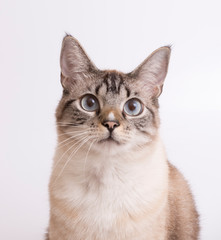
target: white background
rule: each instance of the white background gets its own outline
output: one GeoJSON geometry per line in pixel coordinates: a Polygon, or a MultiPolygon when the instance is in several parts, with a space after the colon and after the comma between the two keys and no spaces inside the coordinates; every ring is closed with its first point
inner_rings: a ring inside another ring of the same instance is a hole
{"type": "Polygon", "coordinates": [[[76,37],[81,43],[91,58],[100,69],[116,69],[127,72],[132,70],[154,50],[160,46],[172,44],[172,53],[169,71],[165,84],[163,94],[160,99],[162,124],[161,131],[167,150],[169,159],[183,172],[191,185],[201,217],[201,240],[221,240],[221,99],[221,2],[212,0],[208,1],[198,0],[175,1],[139,0],[133,1],[123,0],[69,1],[23,0],[15,1],[1,1],[0,1],[0,119],[0,233],[0,240],[42,240],[48,221],[49,211],[47,187],[51,169],[53,154],[56,142],[55,123],[54,112],[61,95],[59,60],[61,41],[66,31],[76,37]]]}

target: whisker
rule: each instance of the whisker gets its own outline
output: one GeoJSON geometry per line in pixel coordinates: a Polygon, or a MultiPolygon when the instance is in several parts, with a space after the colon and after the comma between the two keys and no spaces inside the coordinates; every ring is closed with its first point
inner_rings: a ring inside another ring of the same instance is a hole
{"type": "Polygon", "coordinates": [[[74,122],[70,122],[60,121],[56,121],[56,123],[72,123],[74,122]]]}
{"type": "Polygon", "coordinates": [[[81,139],[81,137],[86,137],[83,135],[90,136],[88,133],[86,134],[81,134],[77,136],[77,135],[74,136],[69,138],[67,142],[62,144],[61,146],[60,143],[59,144],[60,146],[56,148],[58,148],[59,149],[69,144],[71,140],[72,142],[72,139],[77,140],[81,139]]]}
{"type": "Polygon", "coordinates": [[[86,135],[88,135],[88,133],[86,132],[82,133],[80,133],[72,136],[64,140],[57,145],[58,149],[59,148],[62,147],[60,145],[65,142],[66,142],[71,139],[73,139],[79,136],[86,135]],[[60,146],[61,147],[59,147],[59,146],[60,146]]]}
{"type": "Polygon", "coordinates": [[[72,127],[79,128],[85,128],[88,126],[82,125],[74,125],[77,123],[71,122],[58,122],[57,121],[56,126],[65,126],[72,125],[72,127]]]}
{"type": "Polygon", "coordinates": [[[81,137],[85,138],[83,137],[88,137],[86,136],[81,136],[71,139],[69,139],[69,141],[65,143],[58,147],[58,149],[59,149],[70,144],[70,143],[76,141],[74,140],[79,140],[83,138],[81,137]]]}
{"type": "Polygon", "coordinates": [[[55,184],[57,180],[61,175],[66,167],[70,161],[71,159],[83,145],[89,140],[91,139],[86,137],[83,141],[82,139],[82,143],[80,144],[79,145],[76,149],[72,151],[72,152],[69,156],[66,162],[58,175],[55,180],[54,183],[55,184]]]}
{"type": "Polygon", "coordinates": [[[87,152],[86,155],[84,162],[84,177],[85,175],[86,164],[89,152],[90,152],[91,148],[95,141],[97,141],[97,139],[94,139],[94,142],[93,140],[89,147],[87,152]]]}
{"type": "MultiPolygon", "coordinates": [[[[83,140],[87,138],[86,137],[82,137],[76,142],[74,143],[76,144],[70,145],[72,146],[68,148],[62,155],[59,159],[54,166],[54,169],[56,169],[58,165],[68,151],[73,148],[73,147],[79,143],[83,140]]],[[[76,141],[74,140],[70,141],[72,142],[68,142],[70,143],[76,141]]]]}
{"type": "Polygon", "coordinates": [[[74,131],[68,132],[61,134],[57,134],[57,137],[70,134],[79,133],[83,132],[87,132],[89,130],[76,130],[74,131]]]}

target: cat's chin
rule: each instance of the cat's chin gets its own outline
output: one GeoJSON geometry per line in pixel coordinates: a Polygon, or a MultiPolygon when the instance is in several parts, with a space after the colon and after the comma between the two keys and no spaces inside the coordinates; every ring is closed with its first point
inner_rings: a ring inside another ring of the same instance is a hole
{"type": "Polygon", "coordinates": [[[121,143],[112,137],[110,136],[107,138],[103,139],[98,142],[99,144],[112,145],[120,145],[121,143]]]}
{"type": "Polygon", "coordinates": [[[97,142],[93,149],[99,154],[107,156],[113,156],[125,153],[125,152],[129,152],[128,151],[131,146],[131,145],[129,142],[121,141],[112,137],[109,137],[102,139],[97,142]]]}

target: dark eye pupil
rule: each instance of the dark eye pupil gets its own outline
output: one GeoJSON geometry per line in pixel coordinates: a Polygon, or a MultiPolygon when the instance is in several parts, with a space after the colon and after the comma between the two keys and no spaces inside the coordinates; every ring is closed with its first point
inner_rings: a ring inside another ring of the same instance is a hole
{"type": "Polygon", "coordinates": [[[95,102],[94,98],[90,97],[88,97],[86,101],[88,107],[94,107],[92,106],[96,103],[95,102]]]}
{"type": "Polygon", "coordinates": [[[136,109],[137,105],[137,103],[136,102],[132,100],[133,101],[129,101],[128,106],[128,107],[130,111],[134,111],[136,109]]]}

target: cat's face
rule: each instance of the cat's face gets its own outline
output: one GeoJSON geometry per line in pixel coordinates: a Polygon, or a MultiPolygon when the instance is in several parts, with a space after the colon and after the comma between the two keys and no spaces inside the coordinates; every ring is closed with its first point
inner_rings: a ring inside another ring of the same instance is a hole
{"type": "Polygon", "coordinates": [[[96,68],[89,59],[77,41],[77,40],[70,36],[64,38],[61,55],[61,81],[64,89],[64,93],[57,109],[57,122],[59,133],[61,133],[74,142],[77,141],[100,151],[105,148],[116,152],[135,147],[141,147],[154,139],[159,125],[158,110],[158,97],[162,91],[163,82],[167,72],[170,50],[167,46],[156,51],[136,69],[132,73],[126,74],[115,71],[101,71],[96,68]]]}

